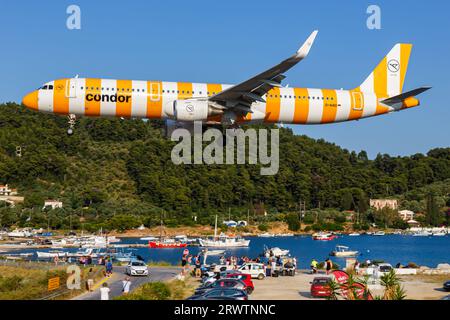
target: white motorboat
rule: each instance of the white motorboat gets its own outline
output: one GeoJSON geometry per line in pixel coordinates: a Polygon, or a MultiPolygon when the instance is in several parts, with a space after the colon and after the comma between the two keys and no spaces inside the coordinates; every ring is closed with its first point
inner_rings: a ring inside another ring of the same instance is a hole
{"type": "Polygon", "coordinates": [[[445,236],[448,234],[444,231],[438,231],[440,232],[436,232],[432,233],[432,236],[441,237],[445,236]]]}
{"type": "Polygon", "coordinates": [[[340,245],[337,245],[334,250],[330,253],[330,255],[338,257],[352,257],[357,255],[360,253],[357,251],[349,250],[349,247],[340,245]]]}
{"type": "Polygon", "coordinates": [[[275,237],[275,236],[274,234],[266,233],[268,232],[260,234],[259,233],[258,237],[266,238],[275,237]]]}
{"type": "Polygon", "coordinates": [[[421,231],[413,233],[413,236],[416,237],[427,237],[432,235],[432,233],[428,231],[424,230],[422,231],[421,231]]]}
{"type": "Polygon", "coordinates": [[[289,250],[278,248],[280,247],[267,248],[266,246],[264,254],[267,258],[272,257],[283,257],[288,255],[289,254],[289,250]]]}
{"type": "Polygon", "coordinates": [[[153,241],[158,240],[158,238],[153,236],[149,236],[145,237],[141,237],[140,240],[145,241],[153,241]]]}
{"type": "Polygon", "coordinates": [[[211,239],[199,239],[200,246],[205,247],[217,247],[221,248],[228,247],[248,247],[250,243],[250,241],[240,237],[230,237],[226,235],[222,234],[219,237],[211,239]]]}
{"type": "Polygon", "coordinates": [[[385,236],[385,232],[383,231],[378,231],[373,234],[375,236],[385,236]]]}
{"type": "Polygon", "coordinates": [[[280,237],[292,237],[295,235],[292,233],[285,233],[283,234],[278,234],[275,236],[280,237]]]}
{"type": "Polygon", "coordinates": [[[351,233],[348,235],[353,237],[356,236],[360,236],[360,233],[353,232],[355,233],[351,233]]]}
{"type": "Polygon", "coordinates": [[[58,257],[62,257],[69,256],[69,252],[59,251],[54,250],[54,251],[43,252],[39,251],[36,252],[38,259],[46,259],[58,257]]]}
{"type": "Polygon", "coordinates": [[[248,247],[250,243],[250,240],[247,240],[238,236],[228,236],[222,233],[221,235],[217,237],[217,214],[216,216],[214,237],[211,239],[199,239],[200,246],[205,247],[216,247],[220,248],[231,247],[248,247]]]}

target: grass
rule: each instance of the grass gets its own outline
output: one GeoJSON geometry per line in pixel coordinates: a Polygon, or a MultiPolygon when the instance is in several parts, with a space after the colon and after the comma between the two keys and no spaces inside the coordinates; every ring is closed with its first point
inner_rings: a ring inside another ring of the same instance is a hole
{"type": "MultiPolygon", "coordinates": [[[[85,280],[89,268],[81,268],[82,273],[81,280],[81,290],[64,291],[66,281],[68,276],[66,270],[67,266],[57,266],[42,265],[35,263],[33,264],[19,264],[12,266],[0,266],[0,300],[30,300],[41,299],[48,296],[53,293],[58,292],[64,293],[54,298],[57,299],[64,299],[72,297],[85,291],[85,280]],[[56,276],[60,276],[60,289],[50,292],[48,290],[48,279],[56,276]]],[[[94,267],[94,272],[100,270],[99,267],[94,267]]],[[[97,279],[103,276],[98,272],[97,279]]]]}
{"type": "Polygon", "coordinates": [[[155,282],[147,283],[141,286],[136,289],[131,293],[125,296],[121,296],[114,299],[117,300],[183,300],[190,296],[194,293],[196,285],[194,278],[188,276],[185,281],[176,280],[172,280],[167,282],[155,282]]]}

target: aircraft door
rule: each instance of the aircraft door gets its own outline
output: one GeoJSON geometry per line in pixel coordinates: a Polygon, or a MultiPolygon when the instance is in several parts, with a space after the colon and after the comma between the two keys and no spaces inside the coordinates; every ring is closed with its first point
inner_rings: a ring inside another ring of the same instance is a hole
{"type": "Polygon", "coordinates": [[[77,82],[78,82],[76,78],[72,79],[70,79],[66,81],[66,97],[71,98],[76,98],[77,82]]]}
{"type": "Polygon", "coordinates": [[[363,110],[364,104],[364,100],[363,96],[361,92],[357,92],[353,91],[352,93],[353,105],[353,110],[355,110],[359,111],[363,110]]]}

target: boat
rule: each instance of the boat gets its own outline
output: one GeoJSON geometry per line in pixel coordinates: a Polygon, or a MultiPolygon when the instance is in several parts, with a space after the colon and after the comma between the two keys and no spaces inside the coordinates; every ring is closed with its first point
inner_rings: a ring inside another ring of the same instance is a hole
{"type": "Polygon", "coordinates": [[[383,231],[378,231],[372,234],[375,236],[385,236],[385,232],[383,231]]]}
{"type": "Polygon", "coordinates": [[[292,237],[295,235],[292,233],[285,233],[283,234],[278,234],[275,236],[280,237],[292,237]]]}
{"type": "Polygon", "coordinates": [[[348,235],[353,237],[354,236],[360,236],[360,233],[355,233],[357,232],[353,233],[351,233],[348,235]]]}
{"type": "Polygon", "coordinates": [[[359,254],[359,252],[357,251],[349,250],[349,247],[340,245],[337,245],[334,250],[330,253],[331,256],[342,257],[353,257],[359,254]]]}
{"type": "Polygon", "coordinates": [[[64,257],[69,256],[69,254],[68,252],[53,250],[52,251],[44,252],[38,251],[36,252],[38,260],[39,259],[46,259],[58,257],[64,257]]]}
{"type": "Polygon", "coordinates": [[[206,249],[202,250],[202,252],[205,256],[207,254],[208,256],[212,256],[223,255],[225,252],[225,250],[211,250],[206,249]]]}
{"type": "Polygon", "coordinates": [[[149,236],[145,237],[141,237],[140,240],[145,241],[154,241],[158,239],[157,237],[152,236],[149,236]]]}
{"type": "Polygon", "coordinates": [[[432,235],[432,233],[425,230],[424,230],[422,231],[421,231],[413,233],[413,236],[416,237],[427,237],[432,235]]]}
{"type": "Polygon", "coordinates": [[[152,248],[182,248],[187,247],[187,243],[182,243],[173,241],[149,241],[149,247],[152,248]]]}
{"type": "Polygon", "coordinates": [[[149,248],[159,248],[163,249],[176,248],[183,248],[187,247],[187,243],[185,242],[181,242],[174,239],[167,238],[163,238],[163,222],[161,218],[160,232],[160,236],[158,240],[149,241],[149,248]]]}
{"type": "Polygon", "coordinates": [[[275,247],[271,248],[265,247],[264,256],[268,258],[273,257],[283,257],[288,255],[289,254],[289,250],[278,248],[280,247],[275,247]]]}
{"type": "Polygon", "coordinates": [[[271,237],[275,237],[275,236],[274,234],[266,233],[268,232],[260,234],[259,233],[258,237],[267,238],[271,237]]]}
{"type": "Polygon", "coordinates": [[[324,241],[329,241],[333,240],[337,238],[337,236],[331,233],[326,233],[320,232],[312,235],[313,240],[324,241]]]}
{"type": "Polygon", "coordinates": [[[214,237],[211,239],[199,239],[200,246],[205,247],[217,247],[221,248],[226,247],[248,247],[250,243],[250,240],[247,240],[238,236],[228,236],[222,233],[221,234],[220,236],[217,236],[217,216],[216,214],[215,226],[214,237]]]}
{"type": "Polygon", "coordinates": [[[448,234],[444,231],[440,231],[438,232],[434,232],[433,231],[432,236],[443,237],[441,236],[445,236],[448,234]]]}

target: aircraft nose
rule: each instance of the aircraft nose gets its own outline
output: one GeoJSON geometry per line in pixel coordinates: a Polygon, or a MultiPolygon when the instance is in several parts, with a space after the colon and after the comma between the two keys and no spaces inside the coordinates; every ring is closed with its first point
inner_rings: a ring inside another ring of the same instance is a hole
{"type": "Polygon", "coordinates": [[[38,91],[33,91],[33,92],[28,94],[23,98],[22,103],[24,105],[29,109],[38,110],[38,91]]]}

